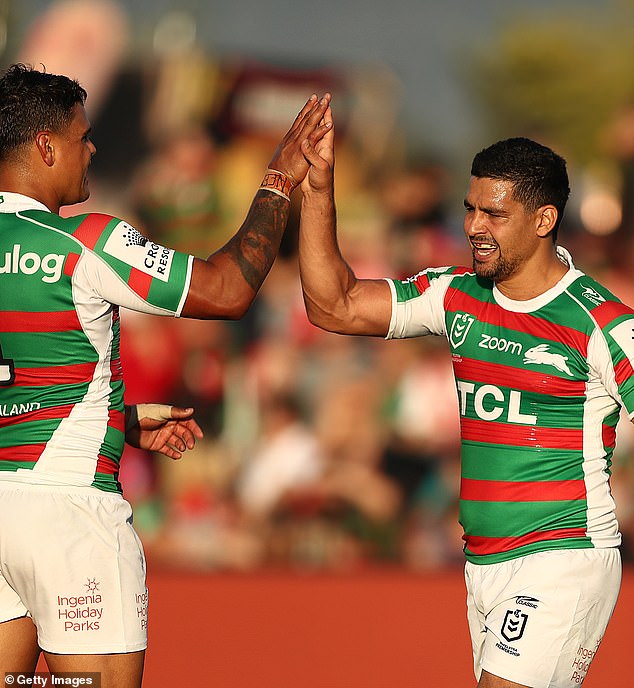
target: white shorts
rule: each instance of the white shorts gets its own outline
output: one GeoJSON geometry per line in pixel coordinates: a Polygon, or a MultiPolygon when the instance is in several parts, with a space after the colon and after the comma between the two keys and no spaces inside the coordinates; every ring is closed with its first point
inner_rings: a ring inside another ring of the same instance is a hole
{"type": "Polygon", "coordinates": [[[572,688],[582,683],[600,643],[615,606],[621,582],[621,558],[617,548],[601,549],[559,550],[536,553],[503,563],[488,565],[466,564],[468,619],[472,642],[475,674],[479,681],[482,669],[501,678],[534,688],[572,688]]]}
{"type": "Polygon", "coordinates": [[[39,646],[45,651],[61,654],[91,654],[126,653],[145,649],[147,645],[147,590],[145,580],[145,561],[141,543],[133,528],[131,507],[120,495],[107,493],[94,488],[21,485],[14,482],[0,481],[0,622],[30,615],[36,626],[39,646]]]}

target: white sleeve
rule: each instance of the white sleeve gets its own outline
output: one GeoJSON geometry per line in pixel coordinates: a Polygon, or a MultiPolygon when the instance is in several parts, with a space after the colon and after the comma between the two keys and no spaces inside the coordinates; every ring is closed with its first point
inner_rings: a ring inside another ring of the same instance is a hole
{"type": "Polygon", "coordinates": [[[408,295],[397,288],[394,280],[387,280],[392,294],[392,311],[390,324],[386,339],[422,336],[431,334],[436,335],[446,335],[444,298],[449,285],[455,275],[449,274],[442,274],[429,280],[420,280],[425,276],[426,271],[407,281],[411,284],[422,282],[425,286],[414,289],[410,288],[408,295]]]}
{"type": "Polygon", "coordinates": [[[102,259],[90,250],[84,250],[73,274],[73,294],[76,302],[80,294],[86,295],[91,292],[93,298],[97,296],[104,301],[133,310],[149,314],[179,316],[188,293],[192,267],[193,258],[190,257],[189,266],[185,280],[182,286],[182,295],[178,304],[171,308],[151,304],[136,292],[102,259]]]}

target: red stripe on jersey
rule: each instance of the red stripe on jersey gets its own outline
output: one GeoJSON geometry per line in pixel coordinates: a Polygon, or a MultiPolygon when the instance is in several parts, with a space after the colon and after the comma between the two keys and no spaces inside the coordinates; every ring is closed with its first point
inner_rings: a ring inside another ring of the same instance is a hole
{"type": "Polygon", "coordinates": [[[114,219],[112,216],[98,213],[92,213],[87,216],[73,233],[73,236],[88,248],[93,249],[98,241],[108,223],[114,219]]]}
{"type": "Polygon", "coordinates": [[[132,289],[136,293],[146,301],[152,281],[152,277],[146,273],[141,271],[136,268],[132,267],[130,272],[130,276],[128,280],[128,284],[132,289]]]}
{"type": "Polygon", "coordinates": [[[414,283],[421,294],[429,288],[430,284],[429,279],[425,273],[420,273],[413,281],[414,283]]]}
{"type": "Polygon", "coordinates": [[[588,335],[568,327],[540,318],[528,313],[515,313],[504,309],[492,302],[482,302],[456,288],[448,289],[445,299],[445,308],[449,311],[463,311],[474,315],[478,321],[516,331],[525,333],[540,339],[548,339],[577,349],[583,356],[587,356],[588,335]]]}
{"type": "Polygon", "coordinates": [[[455,375],[457,379],[491,384],[537,393],[562,396],[585,396],[585,382],[551,375],[545,372],[528,370],[490,362],[486,362],[468,358],[462,358],[456,353],[452,360],[455,375]]]}
{"type": "Polygon", "coordinates": [[[600,327],[603,328],[610,324],[612,321],[621,316],[631,316],[634,312],[632,308],[618,301],[607,301],[591,310],[591,314],[596,320],[600,327]]]}
{"type": "Polygon", "coordinates": [[[618,386],[622,384],[634,375],[634,370],[628,358],[624,358],[618,363],[614,366],[615,374],[615,378],[618,386]]]}
{"type": "Polygon", "coordinates": [[[81,255],[73,253],[69,253],[66,258],[64,265],[64,274],[68,276],[72,276],[78,261],[81,255]]]}
{"type": "Polygon", "coordinates": [[[123,369],[121,359],[117,358],[118,359],[112,359],[110,363],[111,381],[115,382],[123,380],[123,369]]]}
{"type": "Polygon", "coordinates": [[[602,432],[602,440],[605,447],[614,449],[616,446],[616,427],[609,426],[607,425],[603,425],[602,432]]]}
{"type": "Polygon", "coordinates": [[[38,421],[45,420],[67,418],[75,404],[68,404],[68,405],[49,407],[28,412],[4,417],[0,417],[0,428],[6,426],[24,422],[38,421]]]}
{"type": "Polygon", "coordinates": [[[77,316],[77,311],[73,310],[53,312],[28,312],[0,311],[0,320],[3,332],[59,332],[76,330],[80,330],[81,326],[77,316]]]}
{"type": "Polygon", "coordinates": [[[583,480],[548,481],[524,482],[481,480],[462,478],[460,493],[460,498],[464,500],[495,502],[528,502],[551,501],[578,500],[586,499],[586,488],[583,480]]]}
{"type": "Polygon", "coordinates": [[[96,468],[96,473],[106,474],[110,475],[114,475],[118,472],[119,468],[118,464],[111,459],[100,454],[99,453],[96,468]]]}
{"type": "Polygon", "coordinates": [[[125,414],[117,409],[110,409],[109,412],[109,418],[108,425],[124,433],[125,419],[125,414]]]}
{"type": "Polygon", "coordinates": [[[46,386],[60,384],[73,384],[90,382],[93,378],[96,366],[94,362],[52,367],[28,368],[15,368],[15,385],[34,386],[46,386]]]}
{"type": "Polygon", "coordinates": [[[466,543],[466,547],[469,552],[475,555],[482,555],[495,554],[512,550],[523,546],[541,542],[573,538],[581,538],[586,537],[586,530],[579,528],[569,528],[549,531],[538,531],[515,537],[492,537],[472,536],[464,535],[463,539],[466,543]]]}
{"type": "Polygon", "coordinates": [[[39,444],[22,445],[0,448],[0,461],[15,461],[36,462],[47,445],[43,443],[39,444]]]}
{"type": "Polygon", "coordinates": [[[461,422],[461,435],[463,441],[469,441],[517,446],[581,451],[583,446],[583,431],[578,429],[552,428],[478,420],[462,417],[461,422]]]}

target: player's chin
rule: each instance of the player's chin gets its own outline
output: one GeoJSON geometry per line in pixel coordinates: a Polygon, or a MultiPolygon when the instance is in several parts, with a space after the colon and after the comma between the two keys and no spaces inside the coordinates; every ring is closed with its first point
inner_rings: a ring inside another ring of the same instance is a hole
{"type": "Polygon", "coordinates": [[[473,262],[473,271],[475,272],[476,276],[485,279],[495,279],[498,275],[497,263],[487,262],[481,262],[474,259],[473,262]]]}
{"type": "Polygon", "coordinates": [[[82,188],[79,194],[80,200],[77,202],[83,202],[87,200],[90,196],[90,188],[88,183],[86,180],[82,186],[82,188]]]}

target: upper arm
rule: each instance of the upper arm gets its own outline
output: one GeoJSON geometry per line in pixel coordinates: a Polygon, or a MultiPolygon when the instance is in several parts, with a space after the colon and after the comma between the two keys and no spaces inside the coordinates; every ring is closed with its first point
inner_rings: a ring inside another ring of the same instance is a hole
{"type": "Polygon", "coordinates": [[[388,282],[383,279],[361,279],[356,281],[349,291],[346,298],[346,306],[347,312],[345,332],[349,334],[380,336],[385,337],[389,331],[392,309],[392,294],[388,282]]]}
{"type": "Polygon", "coordinates": [[[243,316],[248,309],[256,292],[248,286],[243,278],[239,275],[228,257],[222,253],[218,253],[206,261],[199,258],[194,258],[189,289],[182,312],[183,317],[206,319],[237,319],[243,316]]]}

